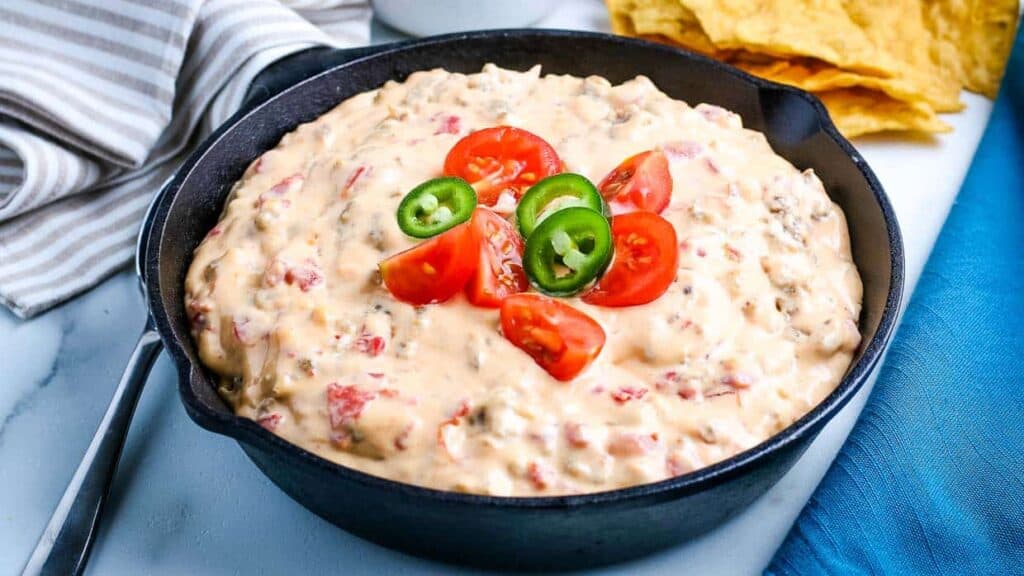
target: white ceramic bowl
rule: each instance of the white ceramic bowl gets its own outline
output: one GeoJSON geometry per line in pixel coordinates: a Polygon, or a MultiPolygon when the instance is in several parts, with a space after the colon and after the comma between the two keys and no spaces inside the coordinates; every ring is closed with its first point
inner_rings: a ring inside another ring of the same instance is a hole
{"type": "Polygon", "coordinates": [[[373,0],[374,15],[391,27],[416,36],[422,36],[470,30],[525,27],[538,21],[558,6],[559,0],[373,0]]]}

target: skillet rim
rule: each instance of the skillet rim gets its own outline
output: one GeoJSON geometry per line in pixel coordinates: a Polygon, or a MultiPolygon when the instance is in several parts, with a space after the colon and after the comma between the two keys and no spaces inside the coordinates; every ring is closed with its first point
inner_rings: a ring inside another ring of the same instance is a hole
{"type": "Polygon", "coordinates": [[[648,500],[671,500],[705,490],[748,472],[770,456],[804,439],[811,440],[861,389],[880,360],[893,333],[903,295],[905,261],[902,234],[891,203],[876,176],[855,148],[839,133],[820,100],[804,90],[755,77],[743,71],[700,54],[662,44],[604,33],[572,30],[523,28],[462,32],[385,45],[298,82],[251,109],[239,111],[205,139],[177,170],[172,180],[160,191],[156,206],[143,226],[145,237],[145,276],[147,306],[177,371],[179,395],[190,417],[200,426],[262,451],[280,451],[343,480],[448,505],[477,505],[513,509],[564,509],[600,505],[619,505],[648,500]],[[249,419],[211,409],[194,394],[190,385],[203,369],[191,361],[171,327],[168,312],[163,306],[159,275],[160,249],[168,214],[182,185],[232,128],[244,120],[261,112],[269,103],[322,77],[355,64],[407,50],[467,41],[538,37],[566,40],[586,39],[650,50],[660,57],[693,59],[721,74],[729,74],[756,88],[758,92],[773,91],[799,97],[812,107],[821,132],[837,144],[865,179],[880,210],[889,241],[890,284],[876,333],[864,346],[862,357],[849,369],[835,389],[815,407],[782,430],[759,444],[714,464],[670,479],[600,492],[550,496],[511,497],[461,493],[409,484],[372,475],[328,460],[276,436],[249,419]]]}

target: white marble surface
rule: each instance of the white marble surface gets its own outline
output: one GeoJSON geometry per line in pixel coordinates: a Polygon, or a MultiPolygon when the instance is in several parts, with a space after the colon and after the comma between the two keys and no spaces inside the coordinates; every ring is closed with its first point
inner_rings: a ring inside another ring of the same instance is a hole
{"type": "MultiPolygon", "coordinates": [[[[89,574],[388,574],[467,573],[463,570],[413,558],[366,543],[324,522],[289,499],[260,474],[232,441],[203,431],[187,418],[175,394],[175,373],[163,357],[157,363],[140,404],[89,569],[89,574]]],[[[86,447],[105,408],[145,315],[133,276],[125,271],[68,305],[25,323],[0,310],[0,576],[19,572],[86,447]]],[[[776,487],[744,513],[708,535],[647,559],[603,570],[599,573],[655,574],[674,568],[697,574],[755,574],[764,567],[835,454],[863,404],[863,393],[828,427],[798,464],[776,487]]],[[[957,131],[932,142],[877,138],[856,143],[890,193],[903,226],[908,263],[908,287],[913,287],[964,176],[992,106],[980,97],[967,96],[968,110],[949,119],[957,131]]],[[[569,0],[541,24],[546,27],[608,29],[602,4],[594,0],[569,0]]],[[[394,38],[394,32],[376,28],[375,39],[394,38]]]]}

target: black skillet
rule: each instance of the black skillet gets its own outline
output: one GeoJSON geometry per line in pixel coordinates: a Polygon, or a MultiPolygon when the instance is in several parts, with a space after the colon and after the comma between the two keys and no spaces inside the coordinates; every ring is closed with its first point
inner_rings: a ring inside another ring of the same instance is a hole
{"type": "MultiPolygon", "coordinates": [[[[903,284],[903,247],[898,224],[880,184],[855,149],[838,134],[819,101],[802,91],[757,79],[716,61],[664,46],[608,35],[565,31],[509,30],[465,33],[351,51],[313,49],[282,61],[256,79],[245,108],[207,139],[185,163],[155,201],[141,232],[139,262],[153,322],[180,375],[180,395],[189,416],[204,428],[236,439],[258,467],[288,494],[319,516],[366,539],[414,554],[459,563],[508,569],[566,569],[617,562],[664,548],[712,528],[752,503],[787,472],[824,426],[862,386],[882,354],[896,320],[903,284]],[[276,437],[248,419],[236,417],[215,391],[215,380],[202,368],[190,337],[182,284],[194,249],[217,220],[227,193],[249,163],[299,124],[313,120],[348,97],[419,70],[442,67],[455,72],[475,72],[488,62],[521,71],[540,62],[545,73],[604,76],[616,84],[643,73],[669,95],[692,103],[711,102],[740,113],[747,127],[764,132],[775,151],[800,168],[813,168],[848,218],[854,258],[863,279],[862,343],[843,381],[819,406],[780,433],[757,446],[713,466],[662,482],[595,494],[551,497],[509,498],[457,494],[398,483],[339,466],[276,437]]],[[[102,500],[101,473],[96,472],[97,504],[76,511],[77,501],[61,502],[53,526],[47,551],[72,557],[78,547],[60,544],[68,525],[89,523],[91,534],[102,500]]],[[[152,332],[145,332],[125,379],[143,379],[154,354],[152,332]]],[[[87,537],[76,560],[63,565],[82,567],[91,537],[87,537]]],[[[68,492],[90,489],[91,470],[85,470],[85,485],[68,492]]]]}

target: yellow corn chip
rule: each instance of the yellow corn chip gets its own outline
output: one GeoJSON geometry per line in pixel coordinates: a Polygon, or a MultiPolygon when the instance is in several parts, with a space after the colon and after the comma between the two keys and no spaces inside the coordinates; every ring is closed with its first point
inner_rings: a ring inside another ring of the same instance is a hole
{"type": "Polygon", "coordinates": [[[942,132],[950,129],[936,113],[961,111],[960,90],[965,87],[994,97],[1014,38],[1018,15],[1016,0],[606,0],[614,32],[682,46],[731,63],[756,75],[811,91],[822,98],[840,129],[849,136],[884,130],[942,132]]]}
{"type": "Polygon", "coordinates": [[[704,33],[692,12],[674,0],[606,0],[612,27],[614,33],[635,36],[660,36],[689,49],[709,55],[714,55],[720,52],[704,33]]]}
{"type": "Polygon", "coordinates": [[[1018,0],[922,0],[925,23],[934,38],[933,52],[940,61],[953,64],[958,79],[966,88],[992,98],[996,96],[1013,43],[1018,23],[1019,9],[1018,0]]]}
{"type": "Polygon", "coordinates": [[[953,84],[954,91],[930,91],[904,77],[890,78],[882,78],[845,71],[818,61],[777,60],[760,64],[749,63],[741,60],[733,60],[731,63],[755,75],[771,80],[792,85],[811,92],[820,92],[844,88],[863,87],[881,92],[891,98],[908,102],[924,102],[930,105],[935,112],[955,112],[963,109],[963,105],[959,98],[959,84],[953,84]]]}
{"type": "Polygon", "coordinates": [[[880,52],[844,10],[841,0],[676,0],[692,11],[703,30],[715,46],[721,49],[740,49],[784,58],[795,57],[812,57],[845,69],[885,77],[893,76],[899,73],[898,63],[886,53],[880,52]]]}
{"type": "MultiPolygon", "coordinates": [[[[842,5],[844,11],[876,49],[879,54],[884,53],[896,61],[899,68],[893,83],[884,83],[865,78],[859,85],[880,90],[897,99],[912,101],[922,100],[928,102],[937,112],[959,111],[962,107],[959,97],[962,86],[955,71],[932,51],[932,34],[925,25],[922,0],[843,0],[842,5]]],[[[856,79],[847,76],[845,70],[826,75],[826,79],[838,86],[842,84],[856,85],[856,79]]]]}
{"type": "Polygon", "coordinates": [[[911,131],[935,133],[951,131],[951,127],[939,119],[927,105],[903,102],[889,97],[882,93],[861,88],[851,88],[824,92],[816,94],[827,107],[834,122],[841,133],[850,138],[865,134],[886,131],[911,131]]]}

